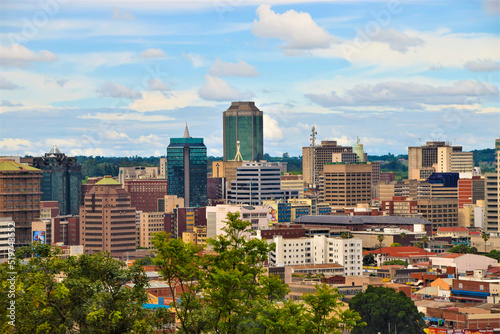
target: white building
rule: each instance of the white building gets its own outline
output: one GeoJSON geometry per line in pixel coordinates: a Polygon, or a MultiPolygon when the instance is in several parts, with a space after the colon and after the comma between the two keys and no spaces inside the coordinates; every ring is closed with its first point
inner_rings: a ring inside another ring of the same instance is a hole
{"type": "Polygon", "coordinates": [[[119,167],[119,181],[122,185],[124,187],[125,180],[138,179],[157,179],[160,175],[158,167],[152,167],[136,166],[134,167],[119,167]]]}
{"type": "Polygon", "coordinates": [[[268,242],[273,242],[277,245],[275,251],[271,252],[269,258],[269,264],[273,266],[279,266],[336,263],[344,266],[344,276],[358,276],[362,275],[362,243],[361,239],[354,238],[350,239],[332,238],[321,235],[317,235],[312,238],[298,238],[284,239],[283,236],[276,236],[268,242]]]}
{"type": "Polygon", "coordinates": [[[269,211],[268,207],[260,206],[251,206],[229,205],[225,204],[225,205],[210,206],[206,207],[207,227],[207,238],[212,238],[223,233],[222,228],[226,227],[227,214],[229,212],[233,213],[240,212],[240,218],[243,220],[252,222],[252,229],[255,230],[268,226],[268,217],[269,211]]]}
{"type": "MultiPolygon", "coordinates": [[[[10,238],[14,238],[15,236],[14,230],[15,224],[11,217],[1,217],[0,220],[0,259],[7,259],[8,257],[9,242],[8,239],[10,238]]],[[[13,247],[13,242],[12,245],[13,247]]]]}
{"type": "Polygon", "coordinates": [[[430,260],[433,267],[441,268],[452,267],[457,268],[457,272],[463,272],[477,270],[486,270],[490,266],[498,266],[498,261],[494,259],[482,255],[472,254],[459,254],[451,253],[446,255],[442,256],[431,257],[430,260]]]}
{"type": "Polygon", "coordinates": [[[236,204],[262,205],[264,200],[298,198],[299,194],[297,190],[287,190],[281,188],[281,171],[279,166],[264,162],[243,162],[241,167],[237,167],[236,180],[231,181],[231,188],[228,192],[228,202],[236,204]]]}

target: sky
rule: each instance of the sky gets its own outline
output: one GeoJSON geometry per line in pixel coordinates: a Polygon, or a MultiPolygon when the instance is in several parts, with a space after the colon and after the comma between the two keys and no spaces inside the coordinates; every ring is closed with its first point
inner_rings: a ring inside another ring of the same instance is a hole
{"type": "Polygon", "coordinates": [[[0,0],[0,155],[44,155],[55,143],[67,155],[136,156],[165,156],[170,137],[182,137],[187,122],[191,136],[204,138],[209,156],[222,156],[222,114],[233,101],[253,101],[264,114],[264,152],[277,157],[287,152],[292,156],[301,156],[302,146],[308,146],[312,126],[316,127],[318,140],[336,140],[343,145],[352,145],[359,139],[368,154],[407,154],[407,146],[416,146],[430,140],[440,140],[463,146],[466,151],[493,147],[500,134],[500,0],[305,1],[295,0],[245,1],[241,0],[127,1],[84,1],[64,0],[16,1],[0,0]]]}

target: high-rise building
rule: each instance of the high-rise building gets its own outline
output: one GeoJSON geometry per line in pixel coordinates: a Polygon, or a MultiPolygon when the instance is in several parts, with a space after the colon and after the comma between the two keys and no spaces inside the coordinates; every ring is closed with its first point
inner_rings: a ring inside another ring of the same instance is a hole
{"type": "Polygon", "coordinates": [[[129,179],[125,181],[124,188],[131,196],[131,205],[136,208],[137,211],[150,212],[157,211],[157,202],[159,198],[163,198],[167,193],[167,180],[163,179],[129,179]]]}
{"type": "Polygon", "coordinates": [[[126,180],[145,179],[151,179],[162,178],[158,167],[133,166],[135,167],[119,167],[119,177],[118,181],[124,186],[126,180]]]}
{"type": "Polygon", "coordinates": [[[31,227],[31,222],[40,216],[40,200],[41,192],[40,188],[41,172],[39,169],[18,163],[12,160],[0,159],[0,217],[10,217],[15,223],[15,244],[16,248],[30,244],[32,242],[31,227]]]}
{"type": "Polygon", "coordinates": [[[500,233],[500,138],[495,140],[495,158],[496,172],[492,173],[485,173],[485,231],[489,233],[491,232],[500,233]]]}
{"type": "Polygon", "coordinates": [[[112,256],[136,250],[136,210],[131,205],[130,195],[123,189],[120,183],[109,176],[107,176],[95,183],[91,190],[85,196],[84,204],[80,209],[80,214],[81,236],[80,244],[84,246],[85,252],[90,254],[102,251],[111,253],[112,256]]]}
{"type": "Polygon", "coordinates": [[[140,220],[138,228],[138,238],[137,243],[140,247],[153,248],[152,238],[154,234],[160,232],[165,231],[165,221],[163,212],[140,212],[140,220]]]}
{"type": "Polygon", "coordinates": [[[324,165],[323,173],[324,177],[324,201],[334,207],[342,207],[340,208],[355,206],[362,203],[371,204],[372,171],[372,167],[370,163],[355,163],[351,164],[343,163],[330,163],[324,165]]]}
{"type": "Polygon", "coordinates": [[[78,215],[81,198],[82,175],[81,166],[77,162],[76,157],[67,156],[59,150],[57,146],[53,145],[49,152],[42,157],[37,157],[33,158],[32,166],[42,170],[41,190],[42,192],[41,201],[58,201],[61,215],[78,215]]]}
{"type": "MultiPolygon", "coordinates": [[[[302,147],[302,154],[303,176],[305,184],[313,184],[313,173],[319,175],[322,173],[324,165],[333,161],[333,153],[343,153],[345,158],[350,160],[358,158],[352,147],[349,147],[337,145],[337,141],[321,141],[321,145],[314,147],[302,147]]],[[[340,155],[338,159],[342,159],[342,155],[340,155]]],[[[345,160],[340,162],[346,162],[345,160]]]]}
{"type": "Polygon", "coordinates": [[[228,202],[235,204],[262,205],[264,200],[279,199],[298,198],[299,191],[295,190],[281,188],[281,176],[280,167],[274,164],[269,165],[265,162],[243,162],[242,166],[237,169],[236,179],[231,182],[231,188],[228,192],[228,202]]]}
{"type": "Polygon", "coordinates": [[[408,174],[410,179],[424,179],[433,172],[446,173],[452,172],[456,173],[463,172],[473,172],[473,152],[462,152],[462,146],[453,146],[446,142],[440,141],[432,141],[426,143],[426,145],[415,147],[408,147],[408,174]]]}
{"type": "Polygon", "coordinates": [[[223,113],[223,160],[226,161],[235,159],[237,152],[237,142],[240,141],[240,152],[243,160],[252,161],[260,161],[263,157],[263,112],[256,107],[254,102],[243,102],[232,102],[230,107],[223,113]]]}
{"type": "Polygon", "coordinates": [[[167,166],[168,188],[168,194],[184,198],[185,207],[206,206],[207,200],[207,151],[202,138],[192,138],[189,133],[187,123],[183,138],[171,138],[170,143],[167,149],[167,166]]]}
{"type": "Polygon", "coordinates": [[[479,200],[484,200],[485,192],[485,180],[479,176],[472,176],[472,173],[470,178],[460,178],[458,181],[458,201],[459,208],[463,208],[466,204],[475,204],[479,200]]]}

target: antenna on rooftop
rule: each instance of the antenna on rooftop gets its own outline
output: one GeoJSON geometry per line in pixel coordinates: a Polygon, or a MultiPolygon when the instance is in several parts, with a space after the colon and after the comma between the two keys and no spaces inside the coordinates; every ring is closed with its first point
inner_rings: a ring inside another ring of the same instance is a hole
{"type": "Polygon", "coordinates": [[[311,143],[310,145],[311,149],[311,161],[312,167],[311,165],[312,176],[312,180],[313,188],[315,187],[316,183],[316,138],[317,132],[315,126],[313,125],[311,129],[310,139],[311,143]]]}

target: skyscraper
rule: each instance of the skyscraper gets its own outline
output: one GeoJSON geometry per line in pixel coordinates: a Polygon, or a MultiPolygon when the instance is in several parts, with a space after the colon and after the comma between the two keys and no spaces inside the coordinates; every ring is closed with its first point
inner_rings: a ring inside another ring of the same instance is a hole
{"type": "Polygon", "coordinates": [[[223,161],[234,160],[237,152],[237,141],[240,141],[240,152],[243,160],[256,161],[263,159],[263,112],[256,107],[254,102],[232,102],[230,107],[223,113],[223,161]]]}
{"type": "Polygon", "coordinates": [[[79,215],[79,207],[81,200],[81,192],[82,176],[81,165],[78,164],[76,158],[68,156],[61,152],[55,144],[45,156],[33,158],[33,167],[42,170],[41,190],[42,192],[41,201],[58,201],[61,215],[79,215]]]}
{"type": "Polygon", "coordinates": [[[171,138],[169,146],[167,148],[167,167],[168,189],[168,194],[184,198],[185,207],[206,206],[207,200],[207,156],[206,147],[203,142],[203,138],[192,138],[189,133],[187,123],[183,138],[171,138]]]}
{"type": "Polygon", "coordinates": [[[494,232],[496,233],[500,232],[500,138],[495,140],[495,159],[496,171],[493,173],[484,173],[485,179],[485,230],[487,233],[494,232]]]}

